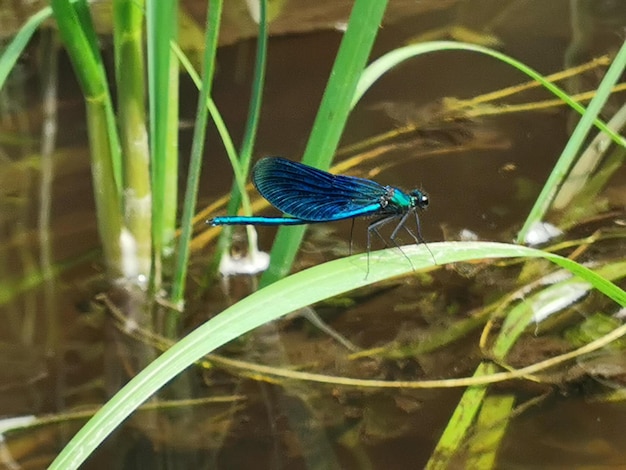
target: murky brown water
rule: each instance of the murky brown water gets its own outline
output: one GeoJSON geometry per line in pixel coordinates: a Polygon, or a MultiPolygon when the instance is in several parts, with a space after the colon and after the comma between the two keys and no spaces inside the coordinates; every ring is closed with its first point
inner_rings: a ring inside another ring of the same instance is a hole
{"type": "MultiPolygon", "coordinates": [[[[54,416],[92,408],[103,402],[154,353],[135,332],[121,328],[97,294],[107,291],[114,303],[130,316],[141,300],[110,291],[101,274],[93,208],[83,106],[70,66],[61,59],[59,104],[61,113],[51,206],[51,262],[72,264],[48,281],[26,283],[42,263],[42,232],[37,230],[41,183],[38,140],[41,115],[36,75],[26,79],[23,107],[0,122],[2,160],[0,170],[3,298],[0,310],[6,322],[0,337],[0,413],[4,416],[54,416]]],[[[163,393],[169,400],[214,396],[224,397],[224,403],[197,403],[158,414],[152,410],[139,412],[86,464],[84,468],[355,468],[390,469],[423,468],[461,395],[461,390],[364,390],[291,381],[280,383],[245,378],[242,371],[217,361],[214,369],[192,369],[163,393]]],[[[417,274],[314,307],[328,324],[361,350],[390,344],[386,356],[351,360],[347,348],[298,317],[261,329],[244,342],[225,347],[221,356],[348,377],[407,380],[471,376],[482,355],[477,346],[481,323],[443,349],[425,350],[429,342],[491,301],[516,289],[516,267],[461,266],[425,275],[417,274]]],[[[394,141],[388,151],[358,166],[358,171],[386,184],[427,190],[432,204],[420,219],[425,240],[459,239],[461,229],[473,231],[480,239],[510,241],[519,227],[567,139],[571,113],[561,107],[549,111],[503,114],[431,124],[424,132],[394,141]]],[[[547,75],[595,56],[594,32],[626,25],[626,15],[618,2],[603,2],[607,11],[590,11],[589,1],[451,1],[448,9],[402,16],[394,12],[394,21],[381,30],[373,56],[379,56],[419,34],[452,25],[469,27],[484,37],[497,37],[502,50],[547,75]],[[573,44],[569,8],[575,6],[584,40],[573,44]]],[[[532,398],[543,398],[512,417],[495,468],[626,468],[623,434],[626,411],[624,403],[589,403],[597,381],[580,377],[553,385],[508,384],[500,390],[518,395],[520,405],[532,398]]],[[[491,59],[468,53],[448,52],[411,61],[386,76],[366,95],[350,119],[341,144],[345,147],[434,114],[444,97],[468,98],[526,81],[524,77],[491,59]]],[[[255,156],[278,155],[300,158],[342,33],[326,30],[271,39],[266,91],[255,156]]],[[[255,47],[250,41],[226,46],[219,50],[214,97],[236,142],[242,139],[255,47]]],[[[78,417],[6,434],[2,463],[43,469],[85,419],[78,417]]],[[[297,266],[306,266],[346,254],[350,238],[351,222],[310,227],[297,266]]],[[[231,174],[216,133],[211,128],[200,198],[207,203],[229,189],[231,174]]],[[[235,280],[229,285],[229,297],[218,287],[189,308],[189,329],[250,291],[248,279],[235,280]]],[[[189,83],[183,80],[184,117],[193,117],[196,95],[189,83]]],[[[508,105],[552,98],[546,92],[534,91],[505,99],[508,105]]],[[[354,232],[355,249],[364,250],[366,222],[357,222],[354,232]]],[[[209,262],[210,247],[197,252],[192,265],[197,273],[209,262]]],[[[261,247],[270,248],[274,230],[259,228],[261,247]]],[[[550,339],[544,351],[556,352],[562,344],[550,339]]],[[[518,352],[521,361],[531,362],[529,351],[518,352]]],[[[579,228],[586,236],[598,226],[579,228]]],[[[182,144],[181,155],[188,155],[188,144],[182,144]]],[[[607,248],[619,253],[620,244],[607,248]]]]}

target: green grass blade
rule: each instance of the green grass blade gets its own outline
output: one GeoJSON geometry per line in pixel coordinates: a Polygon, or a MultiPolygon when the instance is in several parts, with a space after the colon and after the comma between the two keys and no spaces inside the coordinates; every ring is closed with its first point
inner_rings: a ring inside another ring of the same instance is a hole
{"type": "MultiPolygon", "coordinates": [[[[621,77],[626,67],[626,43],[625,41],[603,79],[597,92],[570,138],[537,199],[517,237],[518,242],[524,241],[533,224],[544,219],[559,188],[572,167],[587,136],[596,119],[610,95],[613,87],[621,77]]],[[[619,143],[622,147],[626,147],[623,137],[619,143]]]]}
{"type": "MultiPolygon", "coordinates": [[[[238,165],[238,154],[233,141],[228,131],[228,129],[214,101],[209,97],[207,101],[207,107],[212,120],[215,125],[234,172],[235,176],[241,178],[241,189],[245,188],[246,180],[241,174],[238,165]]],[[[202,85],[202,80],[200,76],[193,66],[191,62],[177,44],[172,43],[172,49],[179,61],[194,83],[199,91],[202,85]]]]}
{"type": "Polygon", "coordinates": [[[496,468],[496,459],[498,451],[504,438],[514,410],[516,399],[513,395],[507,394],[488,396],[482,403],[470,444],[469,455],[467,462],[467,468],[491,469],[496,468]]]}
{"type": "MultiPolygon", "coordinates": [[[[244,169],[240,164],[240,160],[234,143],[229,133],[226,125],[213,99],[210,96],[207,101],[207,107],[212,120],[215,125],[233,170],[235,182],[239,189],[239,193],[241,196],[242,205],[247,213],[251,213],[251,206],[249,196],[245,190],[246,182],[246,176],[244,176],[244,169]]],[[[172,48],[184,69],[185,69],[196,86],[200,91],[201,87],[201,79],[191,63],[177,44],[172,44],[172,48]]],[[[222,253],[224,249],[220,242],[222,241],[222,237],[219,238],[216,250],[217,253],[222,253]]]]}
{"type": "MultiPolygon", "coordinates": [[[[248,194],[245,189],[246,185],[247,170],[242,164],[234,143],[229,133],[225,123],[216,105],[212,98],[208,96],[207,105],[208,111],[220,137],[233,171],[234,177],[234,183],[237,187],[244,213],[251,214],[251,204],[248,194]]],[[[230,243],[230,234],[233,232],[226,226],[222,231],[216,245],[214,258],[207,272],[206,278],[212,278],[219,265],[220,258],[227,249],[230,243]]],[[[172,44],[172,48],[184,69],[185,69],[196,86],[200,91],[201,87],[201,78],[187,57],[177,44],[172,44]]]]}
{"type": "Polygon", "coordinates": [[[95,35],[85,2],[81,1],[74,4],[67,0],[52,0],[51,5],[60,33],[71,59],[80,84],[86,99],[87,123],[91,153],[93,182],[100,238],[103,244],[104,257],[111,277],[117,277],[125,273],[120,243],[122,231],[121,178],[121,153],[112,104],[99,50],[94,45],[95,35]]]}
{"type": "MultiPolygon", "coordinates": [[[[302,161],[317,168],[328,169],[338,145],[349,114],[351,101],[375,40],[387,4],[387,0],[356,0],[343,38],[319,109],[307,145],[302,161]]],[[[306,227],[283,227],[279,229],[272,249],[270,266],[261,279],[261,285],[265,286],[285,276],[291,268],[306,227]]]]}
{"type": "MultiPolygon", "coordinates": [[[[241,171],[244,180],[247,178],[254,146],[260,114],[265,78],[267,50],[267,44],[269,35],[266,18],[267,0],[262,0],[259,5],[259,34],[257,40],[257,46],[255,68],[247,121],[241,148],[239,154],[239,159],[241,171]]],[[[236,212],[241,202],[241,189],[238,182],[234,181],[231,191],[231,198],[228,205],[227,213],[232,214],[236,212]]],[[[244,208],[247,215],[251,215],[249,206],[244,208]]]]}
{"type": "MultiPolygon", "coordinates": [[[[454,457],[458,453],[459,448],[465,441],[466,436],[475,420],[483,402],[487,394],[487,386],[471,386],[464,393],[441,437],[426,466],[426,470],[445,470],[449,469],[454,457]]],[[[473,377],[488,376],[498,372],[497,365],[490,363],[481,363],[477,368],[473,377]]]]}
{"type": "MultiPolygon", "coordinates": [[[[561,300],[570,299],[573,304],[577,296],[582,297],[592,290],[592,286],[577,276],[543,287],[540,291],[526,296],[524,301],[506,309],[503,314],[504,320],[497,337],[490,348],[490,356],[497,361],[505,361],[507,355],[521,336],[525,332],[535,324],[534,316],[538,313],[547,311],[546,316],[561,300]]],[[[604,279],[614,282],[626,277],[626,261],[617,261],[606,264],[598,268],[595,272],[604,279]]]]}
{"type": "MultiPolygon", "coordinates": [[[[213,318],[192,332],[164,353],[133,379],[104,406],[75,436],[53,463],[50,470],[74,469],[137,407],[183,370],[217,348],[259,326],[305,306],[375,282],[412,272],[413,267],[397,249],[388,249],[368,254],[361,254],[336,260],[296,273],[252,294],[213,318]],[[365,277],[369,261],[369,276],[365,277]]],[[[442,242],[429,244],[429,248],[440,264],[486,258],[523,257],[540,257],[545,258],[567,269],[589,282],[600,291],[622,306],[626,306],[626,292],[587,268],[561,256],[517,245],[485,242],[442,242]]],[[[430,253],[424,245],[402,247],[415,269],[432,266],[433,261],[430,253]]]]}
{"type": "Polygon", "coordinates": [[[173,252],[178,199],[178,93],[178,62],[174,60],[169,46],[176,35],[178,4],[177,0],[148,0],[146,6],[147,52],[149,115],[149,131],[151,166],[151,181],[153,198],[152,217],[155,270],[154,277],[156,288],[160,282],[162,270],[161,261],[173,252]]]}
{"type": "MultiPolygon", "coordinates": [[[[259,33],[257,39],[257,46],[254,76],[246,126],[233,181],[226,213],[233,214],[242,206],[244,214],[252,215],[251,205],[245,189],[245,182],[248,176],[259,121],[266,69],[267,46],[269,34],[267,20],[267,0],[259,1],[259,33]]],[[[226,226],[221,232],[217,242],[214,258],[211,264],[209,273],[212,277],[217,270],[222,256],[226,254],[230,249],[233,228],[226,226]]],[[[250,226],[246,227],[248,234],[248,251],[251,257],[258,250],[254,228],[250,226]]]]}
{"type": "MultiPolygon", "coordinates": [[[[498,417],[499,423],[492,420],[493,429],[489,429],[489,423],[478,423],[476,429],[471,429],[478,414],[491,413],[486,395],[488,390],[487,386],[472,386],[465,391],[445,429],[427,466],[428,470],[448,469],[455,460],[472,433],[473,437],[471,444],[471,458],[484,463],[468,464],[468,468],[492,468],[486,465],[487,459],[492,465],[496,455],[489,450],[496,448],[495,444],[484,446],[485,439],[500,439],[507,420],[507,408],[499,410],[503,413],[498,417]],[[478,434],[486,431],[485,435],[478,434]],[[477,447],[483,450],[482,454],[477,447]]],[[[538,308],[562,297],[564,292],[571,292],[570,285],[584,294],[591,286],[584,277],[573,277],[546,287],[537,293],[526,297],[524,302],[518,303],[504,313],[505,319],[496,340],[491,348],[491,353],[496,360],[503,360],[522,333],[528,329],[538,308]]],[[[613,281],[623,278],[625,274],[626,263],[618,262],[601,266],[595,273],[598,277],[607,281],[613,281]]],[[[495,364],[486,362],[479,365],[475,372],[474,377],[490,375],[499,371],[495,364]]],[[[512,400],[507,399],[505,403],[513,405],[512,400]]]]}
{"type": "Polygon", "coordinates": [[[98,53],[93,49],[92,34],[85,32],[92,26],[91,22],[85,24],[80,22],[85,15],[84,10],[79,8],[68,0],[52,0],[51,4],[60,33],[69,54],[72,59],[75,70],[82,89],[87,97],[98,97],[106,86],[103,82],[101,60],[98,53]]]}
{"type": "MultiPolygon", "coordinates": [[[[580,213],[582,209],[590,206],[589,202],[595,201],[603,188],[607,185],[611,177],[622,165],[626,149],[622,147],[611,149],[610,144],[610,138],[602,133],[598,133],[592,141],[588,143],[580,155],[555,196],[551,206],[551,210],[565,211],[564,215],[559,217],[559,226],[566,231],[569,224],[576,223],[579,219],[576,213],[580,213]]],[[[617,132],[626,127],[626,104],[624,104],[606,124],[617,132]]]]}
{"type": "Polygon", "coordinates": [[[45,20],[49,18],[52,14],[52,8],[46,7],[29,18],[6,47],[0,57],[0,88],[2,88],[7,78],[35,32],[45,20]]]}
{"type": "Polygon", "coordinates": [[[182,305],[184,294],[185,282],[190,250],[189,246],[192,233],[192,221],[195,210],[205,140],[208,112],[206,104],[210,95],[215,67],[215,59],[218,43],[218,36],[223,4],[222,0],[215,0],[210,2],[207,18],[207,28],[204,61],[204,73],[202,86],[197,106],[197,110],[185,198],[181,223],[182,231],[179,241],[176,264],[176,268],[172,291],[172,302],[176,305],[182,305]]]}
{"type": "MultiPolygon", "coordinates": [[[[381,76],[408,59],[429,53],[451,50],[460,50],[488,55],[513,67],[540,83],[549,91],[565,102],[575,110],[581,114],[585,113],[585,108],[574,100],[563,90],[549,81],[533,69],[511,57],[497,51],[484,47],[472,44],[449,41],[435,41],[411,45],[396,49],[382,56],[367,67],[362,76],[352,100],[352,108],[356,105],[363,95],[381,76]]],[[[623,146],[625,141],[623,137],[608,128],[604,122],[596,120],[595,125],[601,130],[610,135],[615,142],[623,146]]]]}

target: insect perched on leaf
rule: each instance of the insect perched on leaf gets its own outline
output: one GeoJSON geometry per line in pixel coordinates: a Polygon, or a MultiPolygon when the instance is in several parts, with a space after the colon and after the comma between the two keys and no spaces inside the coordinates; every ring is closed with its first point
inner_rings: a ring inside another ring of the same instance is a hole
{"type": "Polygon", "coordinates": [[[333,174],[301,163],[278,157],[268,157],[258,161],[253,170],[253,182],[259,193],[275,207],[287,216],[281,217],[246,216],[223,216],[210,219],[206,222],[212,226],[227,225],[297,225],[353,219],[360,217],[377,217],[368,227],[367,248],[369,253],[372,232],[384,240],[377,229],[394,220],[399,220],[389,239],[397,246],[395,239],[403,227],[418,244],[422,240],[417,210],[427,208],[429,201],[427,194],[417,189],[407,192],[392,186],[386,186],[364,178],[333,174]],[[417,235],[405,225],[411,213],[415,215],[417,235]]]}

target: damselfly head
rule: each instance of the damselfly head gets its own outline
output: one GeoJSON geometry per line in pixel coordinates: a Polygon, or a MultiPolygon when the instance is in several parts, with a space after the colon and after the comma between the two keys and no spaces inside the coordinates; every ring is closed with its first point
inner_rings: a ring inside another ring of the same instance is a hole
{"type": "Polygon", "coordinates": [[[429,198],[427,194],[419,190],[412,190],[410,194],[413,204],[413,206],[421,209],[425,209],[429,204],[429,198]]]}

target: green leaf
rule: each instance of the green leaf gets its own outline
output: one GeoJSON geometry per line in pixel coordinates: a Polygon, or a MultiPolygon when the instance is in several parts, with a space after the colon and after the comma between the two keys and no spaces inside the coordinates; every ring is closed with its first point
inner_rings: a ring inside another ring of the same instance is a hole
{"type": "Polygon", "coordinates": [[[551,253],[516,245],[485,242],[442,242],[426,245],[417,245],[402,247],[403,253],[396,249],[388,249],[368,254],[364,253],[336,260],[296,273],[250,295],[196,329],[159,357],[118,392],[74,437],[53,463],[50,469],[74,469],[135,409],[174,377],[208,353],[257,327],[305,306],[385,279],[410,273],[415,270],[433,266],[432,254],[439,264],[486,258],[524,257],[543,257],[579,276],[622,306],[626,306],[626,292],[589,269],[573,261],[551,253]],[[410,264],[404,255],[410,259],[410,264]]]}

